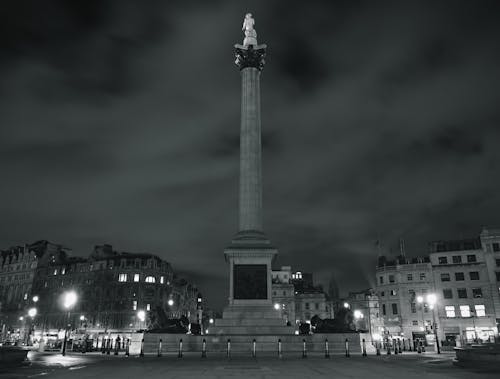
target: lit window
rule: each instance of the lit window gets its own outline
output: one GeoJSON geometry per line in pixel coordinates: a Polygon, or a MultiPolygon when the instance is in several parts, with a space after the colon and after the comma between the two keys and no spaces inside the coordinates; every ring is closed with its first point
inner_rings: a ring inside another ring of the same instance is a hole
{"type": "Polygon", "coordinates": [[[151,276],[147,276],[145,279],[145,282],[150,283],[155,283],[155,277],[151,276]]]}
{"type": "Polygon", "coordinates": [[[138,274],[134,274],[134,282],[139,282],[140,275],[138,274]]]}
{"type": "Polygon", "coordinates": [[[137,310],[137,301],[135,300],[131,302],[133,303],[133,305],[133,307],[132,305],[133,310],[137,310]]]}
{"type": "Polygon", "coordinates": [[[471,315],[470,310],[470,306],[468,305],[460,305],[460,313],[462,317],[470,317],[471,315]]]}
{"type": "Polygon", "coordinates": [[[61,275],[64,275],[66,270],[65,271],[65,267],[64,266],[61,270],[61,275]]]}
{"type": "Polygon", "coordinates": [[[161,276],[160,279],[160,284],[164,284],[164,276],[161,276]]]}
{"type": "Polygon", "coordinates": [[[123,273],[119,274],[119,276],[118,281],[121,282],[126,282],[127,280],[127,275],[126,273],[123,273]]]}
{"type": "Polygon", "coordinates": [[[27,300],[28,295],[26,292],[24,295],[24,300],[27,300]]]}
{"type": "Polygon", "coordinates": [[[485,311],[485,305],[475,305],[476,316],[479,317],[484,317],[486,316],[485,311]]]}
{"type": "Polygon", "coordinates": [[[395,290],[391,290],[390,292],[391,296],[396,296],[397,295],[397,291],[395,290]]]}
{"type": "Polygon", "coordinates": [[[149,311],[150,311],[151,307],[150,308],[150,304],[147,304],[146,306],[146,310],[149,311]]]}
{"type": "Polygon", "coordinates": [[[453,318],[451,317],[456,317],[455,310],[455,306],[445,306],[446,317],[453,318]]]}
{"type": "Polygon", "coordinates": [[[441,257],[438,257],[438,260],[439,264],[447,264],[448,262],[447,257],[445,256],[441,257]]]}
{"type": "Polygon", "coordinates": [[[53,275],[57,275],[58,274],[58,270],[56,268],[53,273],[53,275]]]}
{"type": "Polygon", "coordinates": [[[424,273],[420,273],[420,280],[425,280],[426,276],[426,274],[424,273]]]}

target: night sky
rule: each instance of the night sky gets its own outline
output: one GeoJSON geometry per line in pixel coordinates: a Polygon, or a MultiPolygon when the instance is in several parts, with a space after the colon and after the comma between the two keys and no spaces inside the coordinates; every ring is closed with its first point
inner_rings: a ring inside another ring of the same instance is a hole
{"type": "Polygon", "coordinates": [[[311,272],[324,284],[334,274],[342,293],[373,286],[377,250],[374,241],[381,240],[383,253],[397,253],[399,237],[405,239],[408,256],[426,254],[429,240],[477,237],[483,225],[500,225],[500,3],[496,1],[416,1],[412,2],[308,1],[40,1],[4,0],[0,7],[0,248],[45,239],[71,247],[74,255],[87,256],[96,244],[111,243],[117,250],[156,253],[197,284],[212,307],[226,304],[228,275],[222,251],[237,230],[239,150],[240,76],[234,61],[233,44],[242,42],[241,26],[245,12],[254,13],[259,42],[268,44],[267,62],[261,77],[265,232],[280,251],[276,264],[311,272]]]}

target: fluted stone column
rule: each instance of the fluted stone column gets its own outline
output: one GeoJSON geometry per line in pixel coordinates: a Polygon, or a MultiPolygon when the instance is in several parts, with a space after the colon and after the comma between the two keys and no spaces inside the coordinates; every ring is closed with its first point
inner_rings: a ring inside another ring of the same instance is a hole
{"type": "Polygon", "coordinates": [[[261,136],[260,93],[260,73],[264,65],[266,45],[247,46],[236,45],[236,63],[241,71],[241,119],[240,142],[240,172],[239,205],[239,234],[249,233],[259,234],[263,232],[262,217],[262,187],[261,136]]]}

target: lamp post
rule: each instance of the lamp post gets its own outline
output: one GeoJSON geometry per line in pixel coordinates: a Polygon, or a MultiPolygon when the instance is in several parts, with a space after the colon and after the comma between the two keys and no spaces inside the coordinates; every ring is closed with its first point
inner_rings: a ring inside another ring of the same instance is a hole
{"type": "Polygon", "coordinates": [[[31,323],[29,331],[27,338],[27,345],[29,342],[29,338],[31,334],[31,331],[34,330],[34,320],[36,316],[37,312],[37,310],[35,307],[28,309],[28,315],[31,319],[31,323]]]}
{"type": "Polygon", "coordinates": [[[70,316],[71,308],[76,304],[77,300],[77,296],[75,292],[73,291],[68,291],[70,292],[65,292],[63,295],[63,305],[64,307],[67,311],[67,324],[66,322],[64,337],[62,351],[62,355],[65,356],[66,352],[67,337],[68,331],[68,327],[70,324],[70,316]]]}
{"type": "Polygon", "coordinates": [[[477,343],[478,341],[478,337],[475,322],[475,311],[473,310],[471,310],[470,313],[473,325],[474,335],[474,342],[477,343]]]}
{"type": "MultiPolygon", "coordinates": [[[[144,310],[140,310],[137,312],[137,316],[140,322],[140,327],[141,326],[142,326],[141,324],[144,323],[146,315],[146,314],[144,310]]],[[[142,329],[144,329],[143,327],[142,329]]]]}
{"type": "Polygon", "coordinates": [[[440,348],[437,331],[437,326],[435,312],[436,314],[436,308],[437,298],[435,294],[428,294],[427,297],[427,301],[432,311],[433,317],[433,322],[435,339],[436,345],[437,353],[440,354],[440,348]]]}

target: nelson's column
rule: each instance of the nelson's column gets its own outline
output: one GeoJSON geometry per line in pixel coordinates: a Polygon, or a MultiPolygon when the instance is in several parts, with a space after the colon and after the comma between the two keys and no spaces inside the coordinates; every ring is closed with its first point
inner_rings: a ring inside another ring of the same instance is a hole
{"type": "Polygon", "coordinates": [[[215,334],[293,334],[293,328],[285,325],[279,311],[273,308],[271,294],[271,264],[277,253],[277,249],[272,246],[263,231],[262,218],[262,189],[261,144],[260,95],[260,74],[265,64],[266,46],[257,44],[257,34],[254,28],[254,20],[251,14],[246,14],[243,24],[244,38],[243,45],[235,44],[236,65],[240,68],[241,78],[241,107],[240,152],[239,209],[239,231],[224,252],[226,260],[229,264],[230,283],[229,288],[229,305],[224,309],[223,318],[215,321],[215,334]]]}

